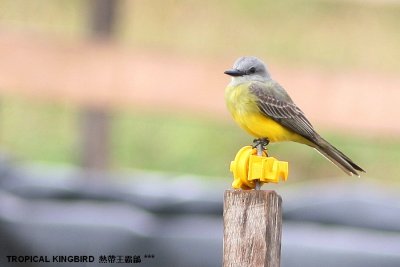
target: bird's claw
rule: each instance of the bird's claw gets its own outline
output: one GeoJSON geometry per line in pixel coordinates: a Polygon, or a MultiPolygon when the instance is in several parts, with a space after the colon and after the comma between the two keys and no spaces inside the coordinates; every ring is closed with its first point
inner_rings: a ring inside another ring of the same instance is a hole
{"type": "Polygon", "coordinates": [[[270,142],[268,138],[260,138],[258,139],[254,139],[253,142],[253,146],[251,147],[256,148],[260,146],[262,147],[262,150],[266,150],[266,148],[269,143],[270,142]]]}

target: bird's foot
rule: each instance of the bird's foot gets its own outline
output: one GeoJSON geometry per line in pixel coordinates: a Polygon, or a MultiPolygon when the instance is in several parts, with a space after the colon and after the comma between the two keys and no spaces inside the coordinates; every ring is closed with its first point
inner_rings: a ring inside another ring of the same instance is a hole
{"type": "Polygon", "coordinates": [[[261,180],[256,180],[255,183],[255,190],[260,190],[262,185],[263,184],[259,181],[261,180]]]}
{"type": "Polygon", "coordinates": [[[269,143],[270,142],[268,138],[260,138],[258,139],[254,139],[253,142],[253,146],[251,147],[256,148],[260,148],[261,146],[262,150],[266,150],[266,148],[269,143]]]}

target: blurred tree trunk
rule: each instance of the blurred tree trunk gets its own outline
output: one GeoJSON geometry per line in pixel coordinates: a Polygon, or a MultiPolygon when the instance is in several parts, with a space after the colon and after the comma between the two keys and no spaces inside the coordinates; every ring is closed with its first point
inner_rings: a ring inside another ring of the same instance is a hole
{"type": "Polygon", "coordinates": [[[118,4],[119,0],[91,0],[91,19],[90,24],[92,36],[96,38],[100,37],[105,38],[112,38],[115,26],[116,8],[118,4]]]}
{"type": "MultiPolygon", "coordinates": [[[[109,168],[110,154],[110,122],[111,118],[109,110],[103,107],[103,108],[87,106],[82,109],[81,114],[81,164],[83,168],[94,170],[105,170],[109,168]]],[[[119,0],[90,0],[90,38],[99,39],[106,41],[112,41],[116,16],[116,10],[119,0]]],[[[91,88],[92,90],[96,90],[96,88],[91,88]]]]}

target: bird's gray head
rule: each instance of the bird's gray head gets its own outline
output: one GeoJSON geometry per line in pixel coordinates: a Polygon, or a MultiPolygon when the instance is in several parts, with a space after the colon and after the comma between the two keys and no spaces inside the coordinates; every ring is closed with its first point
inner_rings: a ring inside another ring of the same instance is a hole
{"type": "Polygon", "coordinates": [[[231,76],[235,79],[245,82],[246,81],[256,81],[254,80],[265,81],[271,78],[267,70],[265,64],[261,60],[256,57],[250,56],[244,56],[246,57],[241,57],[234,62],[233,68],[224,72],[226,74],[231,76]]]}

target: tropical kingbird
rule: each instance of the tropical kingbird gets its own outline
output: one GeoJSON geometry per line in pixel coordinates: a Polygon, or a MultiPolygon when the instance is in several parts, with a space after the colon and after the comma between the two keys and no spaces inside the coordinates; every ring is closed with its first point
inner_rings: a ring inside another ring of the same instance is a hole
{"type": "Polygon", "coordinates": [[[308,145],[314,148],[349,175],[355,175],[359,176],[359,172],[365,172],[362,168],[320,136],[315,130],[304,114],[294,103],[283,87],[273,80],[271,78],[264,63],[259,59],[255,57],[240,57],[234,64],[233,68],[224,72],[226,74],[232,76],[232,80],[225,90],[225,98],[228,108],[234,119],[243,129],[260,140],[264,140],[268,142],[292,141],[308,145]]]}

